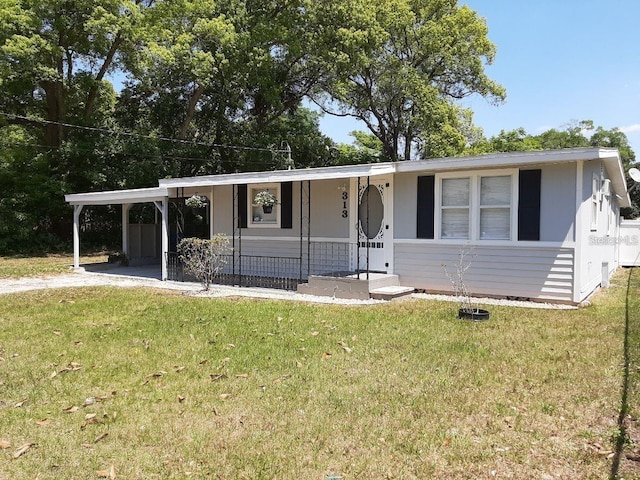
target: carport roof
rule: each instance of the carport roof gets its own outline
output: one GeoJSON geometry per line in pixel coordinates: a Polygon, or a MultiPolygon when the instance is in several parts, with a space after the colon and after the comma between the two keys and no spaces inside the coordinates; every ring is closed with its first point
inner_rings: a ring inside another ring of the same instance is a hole
{"type": "Polygon", "coordinates": [[[144,203],[156,201],[161,201],[168,196],[168,189],[164,187],[147,188],[120,190],[96,192],[73,194],[64,195],[66,202],[72,205],[100,205],[121,204],[144,203]]]}

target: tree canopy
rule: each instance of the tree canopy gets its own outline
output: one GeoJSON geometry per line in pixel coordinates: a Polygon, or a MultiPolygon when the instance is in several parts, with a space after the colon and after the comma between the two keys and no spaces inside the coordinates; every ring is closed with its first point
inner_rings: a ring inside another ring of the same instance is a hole
{"type": "MultiPolygon", "coordinates": [[[[604,147],[617,148],[625,171],[627,175],[627,185],[633,185],[633,181],[628,174],[629,169],[635,166],[636,159],[635,154],[631,147],[625,134],[618,128],[606,129],[601,126],[596,127],[592,120],[571,121],[562,129],[550,129],[537,135],[530,135],[524,128],[519,128],[509,131],[502,130],[498,135],[486,138],[482,135],[476,135],[469,143],[464,153],[470,155],[489,153],[538,150],[583,147],[604,147]]],[[[640,189],[636,188],[630,191],[633,207],[623,210],[623,215],[628,218],[637,218],[640,214],[640,189]]]]}
{"type": "MultiPolygon", "coordinates": [[[[0,0],[0,254],[19,249],[49,248],[69,240],[71,211],[64,203],[64,193],[153,186],[158,178],[280,168],[286,166],[288,148],[297,167],[451,156],[467,151],[498,150],[529,140],[524,132],[489,145],[471,121],[471,113],[455,103],[468,95],[479,95],[494,103],[505,99],[505,89],[487,76],[483,68],[494,60],[495,46],[488,40],[486,23],[474,11],[451,0],[174,0],[0,0]],[[355,145],[337,145],[319,131],[319,113],[308,106],[319,105],[325,113],[353,116],[365,122],[369,132],[355,133],[355,145]]],[[[626,139],[620,132],[593,129],[592,141],[624,146],[626,139]]],[[[119,212],[108,208],[91,219],[91,224],[108,229],[119,222],[119,212]]],[[[540,146],[567,142],[566,131],[536,140],[540,146]]]]}

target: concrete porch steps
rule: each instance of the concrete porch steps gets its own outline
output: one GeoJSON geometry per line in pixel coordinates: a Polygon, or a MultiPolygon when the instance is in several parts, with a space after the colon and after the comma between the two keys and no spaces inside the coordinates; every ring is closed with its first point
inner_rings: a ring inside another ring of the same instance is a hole
{"type": "Polygon", "coordinates": [[[335,297],[336,298],[365,300],[372,298],[390,300],[413,292],[414,288],[400,286],[399,277],[395,275],[376,273],[369,273],[368,280],[366,274],[353,274],[336,276],[328,275],[310,275],[308,283],[298,285],[297,291],[304,294],[335,297]]]}
{"type": "Polygon", "coordinates": [[[414,293],[415,289],[416,288],[405,286],[396,285],[398,286],[388,286],[375,289],[370,291],[370,298],[374,299],[391,301],[395,299],[404,297],[414,293]]]}

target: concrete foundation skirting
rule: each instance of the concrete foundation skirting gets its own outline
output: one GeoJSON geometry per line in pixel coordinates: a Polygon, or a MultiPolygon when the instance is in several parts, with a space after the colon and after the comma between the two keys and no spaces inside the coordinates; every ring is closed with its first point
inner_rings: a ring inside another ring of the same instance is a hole
{"type": "Polygon", "coordinates": [[[298,285],[297,291],[300,293],[319,296],[327,296],[336,298],[366,300],[370,298],[385,299],[390,299],[411,293],[415,290],[410,287],[401,287],[399,284],[399,277],[396,275],[374,273],[370,273],[368,280],[366,274],[342,276],[338,277],[330,276],[310,276],[308,283],[298,285]]]}

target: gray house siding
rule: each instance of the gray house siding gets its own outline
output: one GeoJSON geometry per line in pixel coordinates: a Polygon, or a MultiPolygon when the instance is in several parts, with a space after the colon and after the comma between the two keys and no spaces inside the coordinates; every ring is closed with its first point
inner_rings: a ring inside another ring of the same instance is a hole
{"type": "MultiPolygon", "coordinates": [[[[343,216],[343,188],[347,186],[348,195],[348,182],[341,180],[311,181],[310,195],[311,201],[311,236],[335,239],[349,239],[349,220],[351,215],[347,198],[347,217],[343,216]]],[[[213,203],[213,227],[214,233],[220,233],[231,236],[233,231],[232,185],[214,186],[213,203]]],[[[292,228],[257,228],[250,225],[243,229],[242,235],[249,237],[283,237],[300,238],[300,183],[294,181],[292,191],[292,228]]],[[[305,192],[307,187],[305,182],[305,192]]]]}
{"type": "MultiPolygon", "coordinates": [[[[530,245],[534,242],[527,242],[526,246],[521,245],[503,246],[476,246],[474,250],[476,256],[465,276],[465,282],[469,289],[476,294],[510,297],[518,297],[565,302],[572,302],[574,264],[574,248],[538,246],[530,245]]],[[[453,245],[437,244],[426,241],[407,242],[397,241],[395,245],[395,273],[399,275],[402,284],[430,291],[451,293],[451,285],[445,273],[443,265],[447,265],[449,272],[454,271],[463,245],[453,245]]]]}
{"type": "MultiPolygon", "coordinates": [[[[304,239],[301,246],[300,239],[270,239],[242,238],[243,273],[249,275],[259,275],[261,269],[264,265],[273,261],[272,266],[277,265],[278,276],[292,278],[298,278],[302,269],[303,279],[309,274],[326,274],[336,272],[343,272],[350,269],[352,250],[351,246],[347,241],[341,242],[311,241],[308,246],[304,239]]],[[[224,268],[223,273],[232,273],[233,265],[230,260],[224,268]]],[[[239,265],[238,254],[236,254],[236,266],[239,265]]]]}
{"type": "Polygon", "coordinates": [[[576,175],[576,163],[548,165],[541,168],[540,222],[540,241],[574,241],[575,197],[576,175]]]}
{"type": "MultiPolygon", "coordinates": [[[[576,166],[574,162],[567,164],[545,165],[537,168],[541,169],[540,235],[540,241],[550,241],[555,242],[574,241],[576,166]]],[[[416,223],[417,213],[417,180],[418,176],[431,174],[428,171],[417,173],[406,173],[396,174],[394,178],[394,233],[396,239],[417,239],[416,223]]]]}
{"type": "MultiPolygon", "coordinates": [[[[517,241],[505,242],[499,246],[485,244],[480,240],[472,241],[477,256],[467,274],[467,283],[470,290],[478,294],[521,297],[555,301],[572,302],[574,267],[575,203],[576,163],[568,163],[526,167],[530,169],[541,168],[540,201],[540,243],[532,241],[517,241]]],[[[394,219],[394,273],[400,275],[401,283],[425,290],[451,292],[451,286],[442,265],[446,263],[451,271],[465,243],[447,244],[441,240],[417,240],[416,215],[417,178],[430,172],[413,172],[396,175],[394,179],[395,204],[394,219]]]]}

